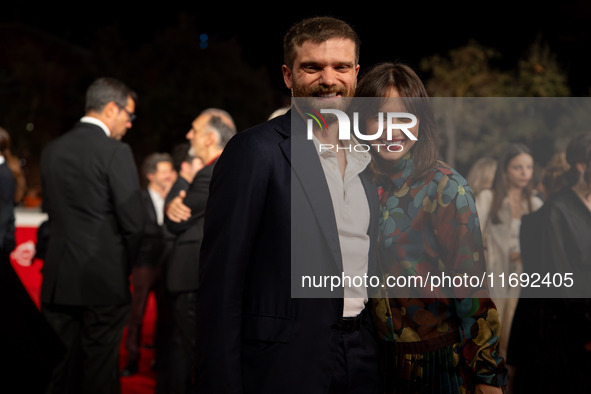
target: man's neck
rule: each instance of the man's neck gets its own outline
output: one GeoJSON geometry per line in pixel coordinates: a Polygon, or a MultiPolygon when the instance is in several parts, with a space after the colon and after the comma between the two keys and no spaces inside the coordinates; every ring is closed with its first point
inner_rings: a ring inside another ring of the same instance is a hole
{"type": "Polygon", "coordinates": [[[338,123],[334,122],[329,124],[327,130],[322,130],[319,128],[314,128],[313,133],[320,143],[325,144],[329,144],[335,146],[337,146],[339,142],[339,132],[338,123]]]}
{"type": "Polygon", "coordinates": [[[165,189],[155,184],[152,183],[148,185],[148,188],[159,195],[163,198],[165,198],[167,193],[165,189]]]}
{"type": "Polygon", "coordinates": [[[211,165],[213,161],[219,157],[222,152],[222,149],[218,148],[214,148],[214,149],[209,150],[205,156],[204,154],[201,158],[206,166],[211,165]]]}

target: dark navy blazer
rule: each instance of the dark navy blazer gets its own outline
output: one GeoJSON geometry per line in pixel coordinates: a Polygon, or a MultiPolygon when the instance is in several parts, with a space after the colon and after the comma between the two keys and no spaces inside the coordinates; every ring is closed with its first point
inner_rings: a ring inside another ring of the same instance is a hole
{"type": "MultiPolygon", "coordinates": [[[[291,112],[239,133],[229,141],[213,172],[205,217],[204,237],[200,255],[200,286],[198,291],[197,376],[197,393],[324,393],[329,386],[339,339],[338,327],[343,311],[342,292],[331,297],[312,293],[316,298],[292,298],[291,280],[293,275],[311,269],[320,272],[341,273],[342,267],[338,236],[331,199],[319,158],[312,141],[306,139],[302,121],[292,134],[291,112]]],[[[368,230],[374,246],[377,231],[378,199],[376,186],[363,177],[372,219],[368,230]]],[[[370,271],[376,268],[375,246],[370,251],[370,271]]]]}

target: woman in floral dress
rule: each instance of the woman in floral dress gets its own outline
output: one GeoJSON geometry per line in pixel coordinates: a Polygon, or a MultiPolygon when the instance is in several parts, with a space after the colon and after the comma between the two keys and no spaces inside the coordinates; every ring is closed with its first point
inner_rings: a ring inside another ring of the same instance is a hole
{"type": "Polygon", "coordinates": [[[377,134],[382,120],[383,135],[372,144],[372,166],[379,189],[381,212],[378,250],[385,281],[380,296],[372,300],[372,311],[382,348],[382,370],[385,393],[501,393],[507,379],[505,362],[498,354],[499,321],[496,309],[485,286],[449,288],[395,288],[389,279],[412,276],[482,274],[485,268],[482,239],[472,191],[464,178],[452,168],[438,160],[438,146],[435,125],[424,86],[414,71],[403,64],[384,63],[373,67],[360,80],[355,96],[381,98],[378,105],[357,102],[360,118],[365,120],[366,134],[377,134]],[[387,116],[376,116],[376,111],[383,114],[396,112],[415,114],[416,124],[402,115],[388,122],[408,125],[406,134],[401,126],[387,135],[387,116]]]}

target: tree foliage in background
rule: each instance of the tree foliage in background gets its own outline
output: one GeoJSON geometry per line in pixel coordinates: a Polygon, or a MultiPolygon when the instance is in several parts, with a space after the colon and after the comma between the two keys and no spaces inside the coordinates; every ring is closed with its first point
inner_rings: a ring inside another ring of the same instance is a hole
{"type": "Polygon", "coordinates": [[[441,131],[441,152],[443,160],[465,172],[477,158],[484,156],[498,157],[508,143],[522,141],[531,147],[537,160],[543,162],[571,136],[581,131],[581,120],[588,117],[577,118],[572,116],[572,103],[567,100],[521,99],[516,98],[568,97],[570,93],[567,78],[547,44],[538,39],[525,52],[517,64],[502,68],[496,65],[501,56],[497,50],[485,47],[473,41],[462,47],[449,51],[446,56],[436,55],[421,59],[420,68],[430,76],[425,83],[430,95],[434,97],[445,97],[445,99],[433,99],[441,131]]]}
{"type": "MultiPolygon", "coordinates": [[[[180,15],[177,24],[157,33],[133,32],[137,37],[131,40],[129,31],[122,31],[118,26],[106,26],[86,43],[73,44],[39,31],[16,25],[0,27],[0,55],[0,104],[4,110],[0,114],[0,124],[12,134],[14,153],[25,160],[29,185],[37,182],[37,163],[41,150],[47,142],[70,128],[83,112],[85,90],[94,78],[107,75],[121,79],[138,92],[137,121],[124,140],[132,145],[138,161],[153,151],[168,151],[177,143],[183,141],[193,119],[200,111],[208,107],[225,108],[234,116],[239,130],[264,121],[273,110],[284,105],[282,95],[273,89],[266,70],[254,68],[244,61],[240,46],[233,40],[208,37],[207,48],[202,48],[203,39],[194,19],[180,15]]],[[[547,107],[531,106],[525,102],[471,101],[464,98],[543,97],[565,97],[570,95],[567,78],[549,47],[540,40],[536,40],[516,64],[500,67],[501,54],[495,49],[482,46],[472,41],[443,55],[435,55],[422,59],[420,69],[430,77],[424,81],[432,97],[444,97],[441,111],[447,115],[439,119],[442,131],[442,159],[464,171],[479,156],[497,157],[508,142],[519,141],[528,143],[542,163],[572,135],[588,125],[585,116],[557,116],[557,106],[568,105],[580,113],[591,112],[577,102],[547,102],[547,107]],[[516,113],[529,115],[515,117],[516,113]]]]}

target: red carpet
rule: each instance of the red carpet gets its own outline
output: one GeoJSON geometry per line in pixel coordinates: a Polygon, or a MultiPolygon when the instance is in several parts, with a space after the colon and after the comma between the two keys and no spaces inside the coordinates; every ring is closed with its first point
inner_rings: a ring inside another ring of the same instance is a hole
{"type": "MultiPolygon", "coordinates": [[[[122,394],[150,394],[154,392],[155,382],[155,374],[151,369],[151,364],[154,351],[151,346],[153,342],[154,325],[156,316],[156,308],[154,295],[150,294],[144,317],[142,336],[142,342],[141,357],[139,367],[139,373],[135,375],[121,378],[122,394]]],[[[36,242],[36,227],[17,227],[16,235],[17,249],[11,256],[11,262],[14,269],[33,300],[38,307],[40,306],[41,272],[43,262],[37,259],[30,265],[32,254],[31,249],[26,247],[31,245],[26,241],[36,242]]],[[[120,364],[122,369],[126,361],[126,352],[124,348],[124,343],[126,334],[125,330],[120,352],[120,364]]]]}

